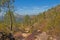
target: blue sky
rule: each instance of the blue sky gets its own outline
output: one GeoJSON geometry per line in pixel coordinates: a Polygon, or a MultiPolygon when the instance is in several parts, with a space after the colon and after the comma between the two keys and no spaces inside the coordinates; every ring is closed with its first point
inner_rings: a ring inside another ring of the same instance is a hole
{"type": "Polygon", "coordinates": [[[15,0],[15,4],[14,2],[15,6],[15,12],[21,15],[28,15],[26,14],[31,15],[35,15],[40,13],[41,12],[48,10],[48,9],[53,7],[59,4],[60,4],[60,0],[15,0]]]}
{"type": "Polygon", "coordinates": [[[25,14],[31,15],[35,15],[40,13],[41,12],[48,10],[48,9],[53,7],[59,4],[60,4],[60,0],[15,0],[15,4],[16,12],[17,13],[21,15],[27,15],[25,14]]]}

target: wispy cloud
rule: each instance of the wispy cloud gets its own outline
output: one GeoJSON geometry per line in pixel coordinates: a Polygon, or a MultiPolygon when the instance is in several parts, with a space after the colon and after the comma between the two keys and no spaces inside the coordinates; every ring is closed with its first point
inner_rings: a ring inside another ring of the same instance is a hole
{"type": "Polygon", "coordinates": [[[35,15],[48,9],[50,7],[46,6],[38,7],[39,6],[34,6],[32,7],[26,7],[18,8],[16,12],[17,13],[21,15],[28,15],[26,14],[31,15],[35,15]]]}

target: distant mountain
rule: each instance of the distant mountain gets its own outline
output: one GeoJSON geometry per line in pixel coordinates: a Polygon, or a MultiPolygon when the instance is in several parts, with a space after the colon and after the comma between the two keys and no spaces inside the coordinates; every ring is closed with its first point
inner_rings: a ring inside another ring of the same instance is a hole
{"type": "Polygon", "coordinates": [[[17,22],[22,22],[24,19],[24,15],[15,14],[15,18],[17,22]]]}
{"type": "MultiPolygon", "coordinates": [[[[17,14],[13,14],[15,15],[16,22],[22,22],[24,19],[25,15],[21,15],[16,13],[17,14]]],[[[5,17],[0,16],[0,20],[1,22],[4,18],[5,17]]],[[[29,15],[31,19],[32,18],[37,15],[29,15]]]]}
{"type": "Polygon", "coordinates": [[[0,21],[3,21],[3,16],[0,16],[0,21]]]}
{"type": "MultiPolygon", "coordinates": [[[[15,14],[16,21],[18,22],[22,22],[24,19],[25,15],[23,15],[15,14]]],[[[29,15],[31,19],[32,18],[36,16],[37,15],[29,15]]]]}
{"type": "MultiPolygon", "coordinates": [[[[17,22],[21,21],[19,22],[23,21],[24,17],[23,15],[15,14],[15,18],[17,22]]],[[[4,18],[5,17],[0,16],[0,20],[1,22],[4,18]]]]}

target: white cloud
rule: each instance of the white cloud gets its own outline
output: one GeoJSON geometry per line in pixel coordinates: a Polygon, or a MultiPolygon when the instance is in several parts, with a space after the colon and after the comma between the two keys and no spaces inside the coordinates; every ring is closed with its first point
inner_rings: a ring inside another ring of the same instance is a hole
{"type": "Polygon", "coordinates": [[[46,10],[50,7],[46,6],[42,6],[42,7],[35,6],[31,7],[28,7],[18,8],[16,12],[19,14],[24,15],[29,14],[30,15],[37,14],[46,10]]]}

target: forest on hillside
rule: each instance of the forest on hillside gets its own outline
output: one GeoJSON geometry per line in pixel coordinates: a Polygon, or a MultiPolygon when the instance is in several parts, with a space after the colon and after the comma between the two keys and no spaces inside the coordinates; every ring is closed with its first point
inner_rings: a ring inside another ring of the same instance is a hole
{"type": "MultiPolygon", "coordinates": [[[[20,33],[27,33],[31,34],[34,33],[32,34],[37,33],[38,35],[38,32],[45,32],[49,35],[53,36],[53,37],[57,36],[55,37],[60,37],[60,5],[58,5],[54,7],[53,6],[50,10],[49,8],[48,10],[38,14],[39,15],[31,15],[33,16],[29,15],[24,15],[23,19],[22,17],[22,21],[21,23],[19,17],[17,21],[17,17],[15,15],[14,10],[14,6],[13,2],[14,4],[14,0],[9,1],[11,0],[3,0],[5,1],[1,1],[0,4],[0,13],[3,12],[4,12],[3,20],[2,18],[0,21],[0,32],[6,32],[4,33],[9,34],[11,31],[13,34],[20,33]],[[4,9],[5,7],[6,9],[4,9]],[[3,11],[5,10],[5,12],[3,11]],[[6,6],[6,4],[7,4],[7,5],[6,6]],[[2,11],[2,9],[3,9],[3,10],[2,11]],[[18,20],[19,20],[19,21],[18,22],[18,20]],[[11,23],[11,21],[12,21],[12,22],[11,23]]],[[[26,40],[28,40],[27,38],[26,40]]],[[[32,35],[32,37],[33,37],[33,36],[32,35]]],[[[59,40],[60,40],[60,39],[59,38],[59,40]]]]}

